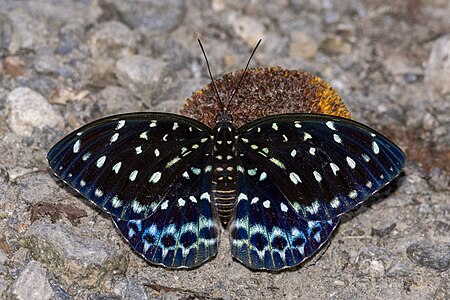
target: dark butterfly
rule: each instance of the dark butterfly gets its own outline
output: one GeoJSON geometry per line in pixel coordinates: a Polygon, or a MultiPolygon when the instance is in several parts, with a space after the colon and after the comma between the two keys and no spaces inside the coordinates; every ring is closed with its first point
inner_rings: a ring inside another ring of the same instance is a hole
{"type": "Polygon", "coordinates": [[[55,174],[85,197],[109,213],[120,232],[135,250],[151,263],[172,268],[189,268],[197,266],[216,255],[220,223],[231,230],[232,256],[251,269],[279,270],[297,265],[318,250],[329,237],[339,222],[339,216],[359,204],[395,178],[404,167],[405,155],[395,144],[378,132],[360,123],[340,117],[315,114],[286,114],[270,116],[253,121],[239,128],[234,127],[232,116],[227,113],[226,106],[212,129],[200,122],[183,116],[163,113],[135,113],[112,116],[90,123],[66,136],[48,152],[48,161],[55,174]]]}

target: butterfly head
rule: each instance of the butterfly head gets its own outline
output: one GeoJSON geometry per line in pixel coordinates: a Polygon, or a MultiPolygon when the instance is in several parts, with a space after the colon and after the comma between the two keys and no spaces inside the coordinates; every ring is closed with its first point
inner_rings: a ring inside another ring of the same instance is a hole
{"type": "Polygon", "coordinates": [[[233,118],[231,114],[230,114],[225,110],[221,112],[217,115],[216,122],[216,126],[224,125],[228,125],[228,126],[232,125],[233,121],[233,118]]]}

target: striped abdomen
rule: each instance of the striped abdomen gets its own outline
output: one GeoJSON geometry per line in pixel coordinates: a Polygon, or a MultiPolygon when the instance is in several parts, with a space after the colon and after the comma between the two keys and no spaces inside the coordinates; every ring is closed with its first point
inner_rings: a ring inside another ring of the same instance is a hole
{"type": "Polygon", "coordinates": [[[236,203],[237,173],[236,167],[235,128],[230,122],[225,122],[223,123],[218,123],[214,130],[215,139],[215,143],[212,154],[213,158],[212,194],[217,210],[220,219],[224,227],[226,227],[231,215],[235,209],[236,203]]]}

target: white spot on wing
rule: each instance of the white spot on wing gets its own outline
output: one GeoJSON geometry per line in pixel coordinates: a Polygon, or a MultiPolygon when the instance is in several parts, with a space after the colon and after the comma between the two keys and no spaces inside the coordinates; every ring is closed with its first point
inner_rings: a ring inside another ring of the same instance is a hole
{"type": "Polygon", "coordinates": [[[156,150],[155,148],[154,153],[157,158],[160,154],[159,150],[157,149],[156,150]]]}
{"type": "Polygon", "coordinates": [[[138,173],[138,172],[139,171],[136,170],[132,171],[129,177],[130,182],[131,181],[134,181],[135,180],[138,173]]]}
{"type": "Polygon", "coordinates": [[[136,154],[141,154],[142,152],[142,148],[143,147],[139,146],[135,148],[136,154]]]}
{"type": "Polygon", "coordinates": [[[312,147],[309,149],[309,152],[311,155],[315,155],[316,148],[312,147]]]}
{"type": "Polygon", "coordinates": [[[272,130],[273,128],[276,132],[278,129],[277,123],[273,123],[272,126],[272,130]]]}
{"type": "Polygon", "coordinates": [[[288,207],[283,203],[282,204],[281,202],[280,207],[283,212],[287,212],[288,211],[288,207]]]}
{"type": "Polygon", "coordinates": [[[162,203],[161,208],[161,210],[166,210],[168,207],[169,202],[170,201],[166,200],[162,203]]]}
{"type": "Polygon", "coordinates": [[[191,170],[195,175],[199,175],[201,173],[201,169],[199,168],[192,167],[191,170]]]}
{"type": "Polygon", "coordinates": [[[94,193],[96,197],[100,197],[103,196],[103,191],[99,189],[96,189],[94,193]]]}
{"type": "Polygon", "coordinates": [[[119,121],[118,122],[118,123],[115,129],[116,130],[118,130],[122,128],[125,124],[125,120],[121,120],[119,121]]]}
{"type": "Polygon", "coordinates": [[[349,193],[349,197],[352,199],[356,199],[358,195],[357,191],[355,190],[353,190],[349,193]]]}
{"type": "Polygon", "coordinates": [[[186,201],[184,199],[180,198],[178,200],[178,204],[181,208],[182,207],[185,205],[186,201]]]}
{"type": "Polygon", "coordinates": [[[330,206],[335,209],[339,207],[340,205],[340,201],[338,197],[335,197],[335,199],[334,197],[330,203],[330,206]]]}
{"type": "Polygon", "coordinates": [[[321,182],[322,178],[321,174],[319,172],[315,171],[314,170],[313,174],[317,182],[321,182]]]}
{"type": "Polygon", "coordinates": [[[96,165],[98,168],[101,168],[104,164],[106,160],[106,156],[103,156],[101,157],[97,160],[96,165]]]}
{"type": "Polygon", "coordinates": [[[333,139],[334,137],[335,142],[340,143],[342,143],[342,141],[341,137],[337,134],[333,134],[333,139]]]}
{"type": "Polygon", "coordinates": [[[269,159],[269,160],[282,169],[286,169],[285,165],[279,160],[273,157],[269,159]]]}
{"type": "Polygon", "coordinates": [[[81,143],[81,141],[79,140],[77,140],[74,145],[73,148],[73,153],[78,153],[80,149],[81,143]]]}
{"type": "Polygon", "coordinates": [[[114,133],[111,137],[110,142],[112,143],[116,141],[117,141],[118,137],[119,137],[119,133],[115,132],[117,133],[114,133]]]}
{"type": "Polygon", "coordinates": [[[293,172],[291,172],[290,175],[290,179],[296,186],[298,183],[302,183],[301,179],[300,179],[299,175],[293,172]]]}
{"type": "Polygon", "coordinates": [[[172,129],[172,130],[176,130],[179,126],[177,122],[174,122],[172,129]]]}
{"type": "Polygon", "coordinates": [[[149,182],[156,183],[160,180],[161,176],[161,172],[156,172],[152,174],[149,180],[149,182]]]}
{"type": "Polygon", "coordinates": [[[337,130],[334,125],[334,122],[331,121],[327,121],[326,124],[327,127],[335,131],[337,130]]]}
{"type": "Polygon", "coordinates": [[[91,154],[92,153],[88,152],[86,153],[82,156],[82,160],[84,161],[88,160],[91,155],[91,154]]]}
{"type": "Polygon", "coordinates": [[[378,145],[375,140],[374,142],[373,140],[372,145],[372,150],[374,154],[378,154],[380,150],[378,145]]]}
{"type": "Polygon", "coordinates": [[[271,201],[267,200],[263,202],[263,206],[266,208],[269,208],[270,206],[270,202],[271,201]]]}
{"type": "Polygon", "coordinates": [[[120,162],[119,162],[115,164],[112,169],[116,174],[118,173],[121,167],[122,163],[120,162]]]}
{"type": "Polygon", "coordinates": [[[312,139],[312,137],[309,133],[305,132],[304,133],[303,141],[305,141],[309,139],[312,139]]]}
{"type": "Polygon", "coordinates": [[[111,199],[111,203],[114,208],[117,208],[121,206],[122,205],[122,201],[116,196],[115,196],[111,199]]]}
{"type": "Polygon", "coordinates": [[[362,157],[365,162],[369,162],[370,161],[370,157],[368,155],[364,154],[361,155],[362,157]]]}
{"type": "Polygon", "coordinates": [[[177,163],[177,162],[181,160],[181,158],[177,156],[178,157],[176,157],[170,161],[166,164],[166,168],[168,168],[172,166],[177,163]]]}
{"type": "Polygon", "coordinates": [[[254,197],[251,201],[250,205],[251,204],[254,204],[258,202],[259,200],[259,198],[258,197],[254,197]]]}
{"type": "Polygon", "coordinates": [[[291,157],[295,157],[297,153],[298,152],[294,149],[293,151],[292,149],[291,156],[291,157]]]}
{"type": "Polygon", "coordinates": [[[351,158],[347,156],[346,159],[347,162],[350,168],[353,169],[356,167],[356,162],[351,158]]]}
{"type": "Polygon", "coordinates": [[[248,198],[246,194],[240,193],[238,197],[238,201],[236,202],[239,202],[243,200],[248,200],[248,198]]]}
{"type": "Polygon", "coordinates": [[[336,164],[332,163],[330,163],[330,166],[332,170],[334,175],[336,176],[337,172],[338,171],[340,170],[338,166],[336,164]]]}
{"type": "MultiPolygon", "coordinates": [[[[306,210],[311,214],[317,214],[319,210],[320,206],[319,202],[318,201],[314,201],[311,205],[312,206],[306,206],[305,209],[306,210]]],[[[314,224],[314,222],[311,223],[314,224]]]]}
{"type": "Polygon", "coordinates": [[[142,133],[141,133],[139,137],[142,139],[148,140],[147,132],[146,131],[142,133]]]}
{"type": "Polygon", "coordinates": [[[259,181],[263,181],[264,180],[268,177],[267,176],[266,172],[262,172],[260,176],[259,181]]]}

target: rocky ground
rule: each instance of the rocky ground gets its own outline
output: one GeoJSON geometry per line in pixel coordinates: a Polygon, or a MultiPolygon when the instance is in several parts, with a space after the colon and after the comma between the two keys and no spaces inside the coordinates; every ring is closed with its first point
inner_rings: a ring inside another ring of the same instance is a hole
{"type": "Polygon", "coordinates": [[[171,1],[69,0],[39,1],[0,0],[0,298],[9,299],[365,299],[450,299],[450,163],[450,3],[446,0],[366,1],[225,1],[171,1]],[[278,273],[252,272],[231,258],[227,233],[223,232],[218,257],[194,271],[174,271],[151,266],[131,251],[116,231],[109,218],[72,192],[51,174],[45,158],[47,151],[59,138],[85,123],[110,114],[144,110],[177,112],[191,93],[209,82],[196,38],[202,38],[215,74],[222,74],[242,68],[253,46],[260,37],[264,40],[253,61],[252,66],[278,66],[312,72],[330,82],[339,92],[354,118],[381,131],[396,141],[407,153],[408,158],[403,176],[386,190],[343,218],[327,249],[298,269],[278,273]]]}

